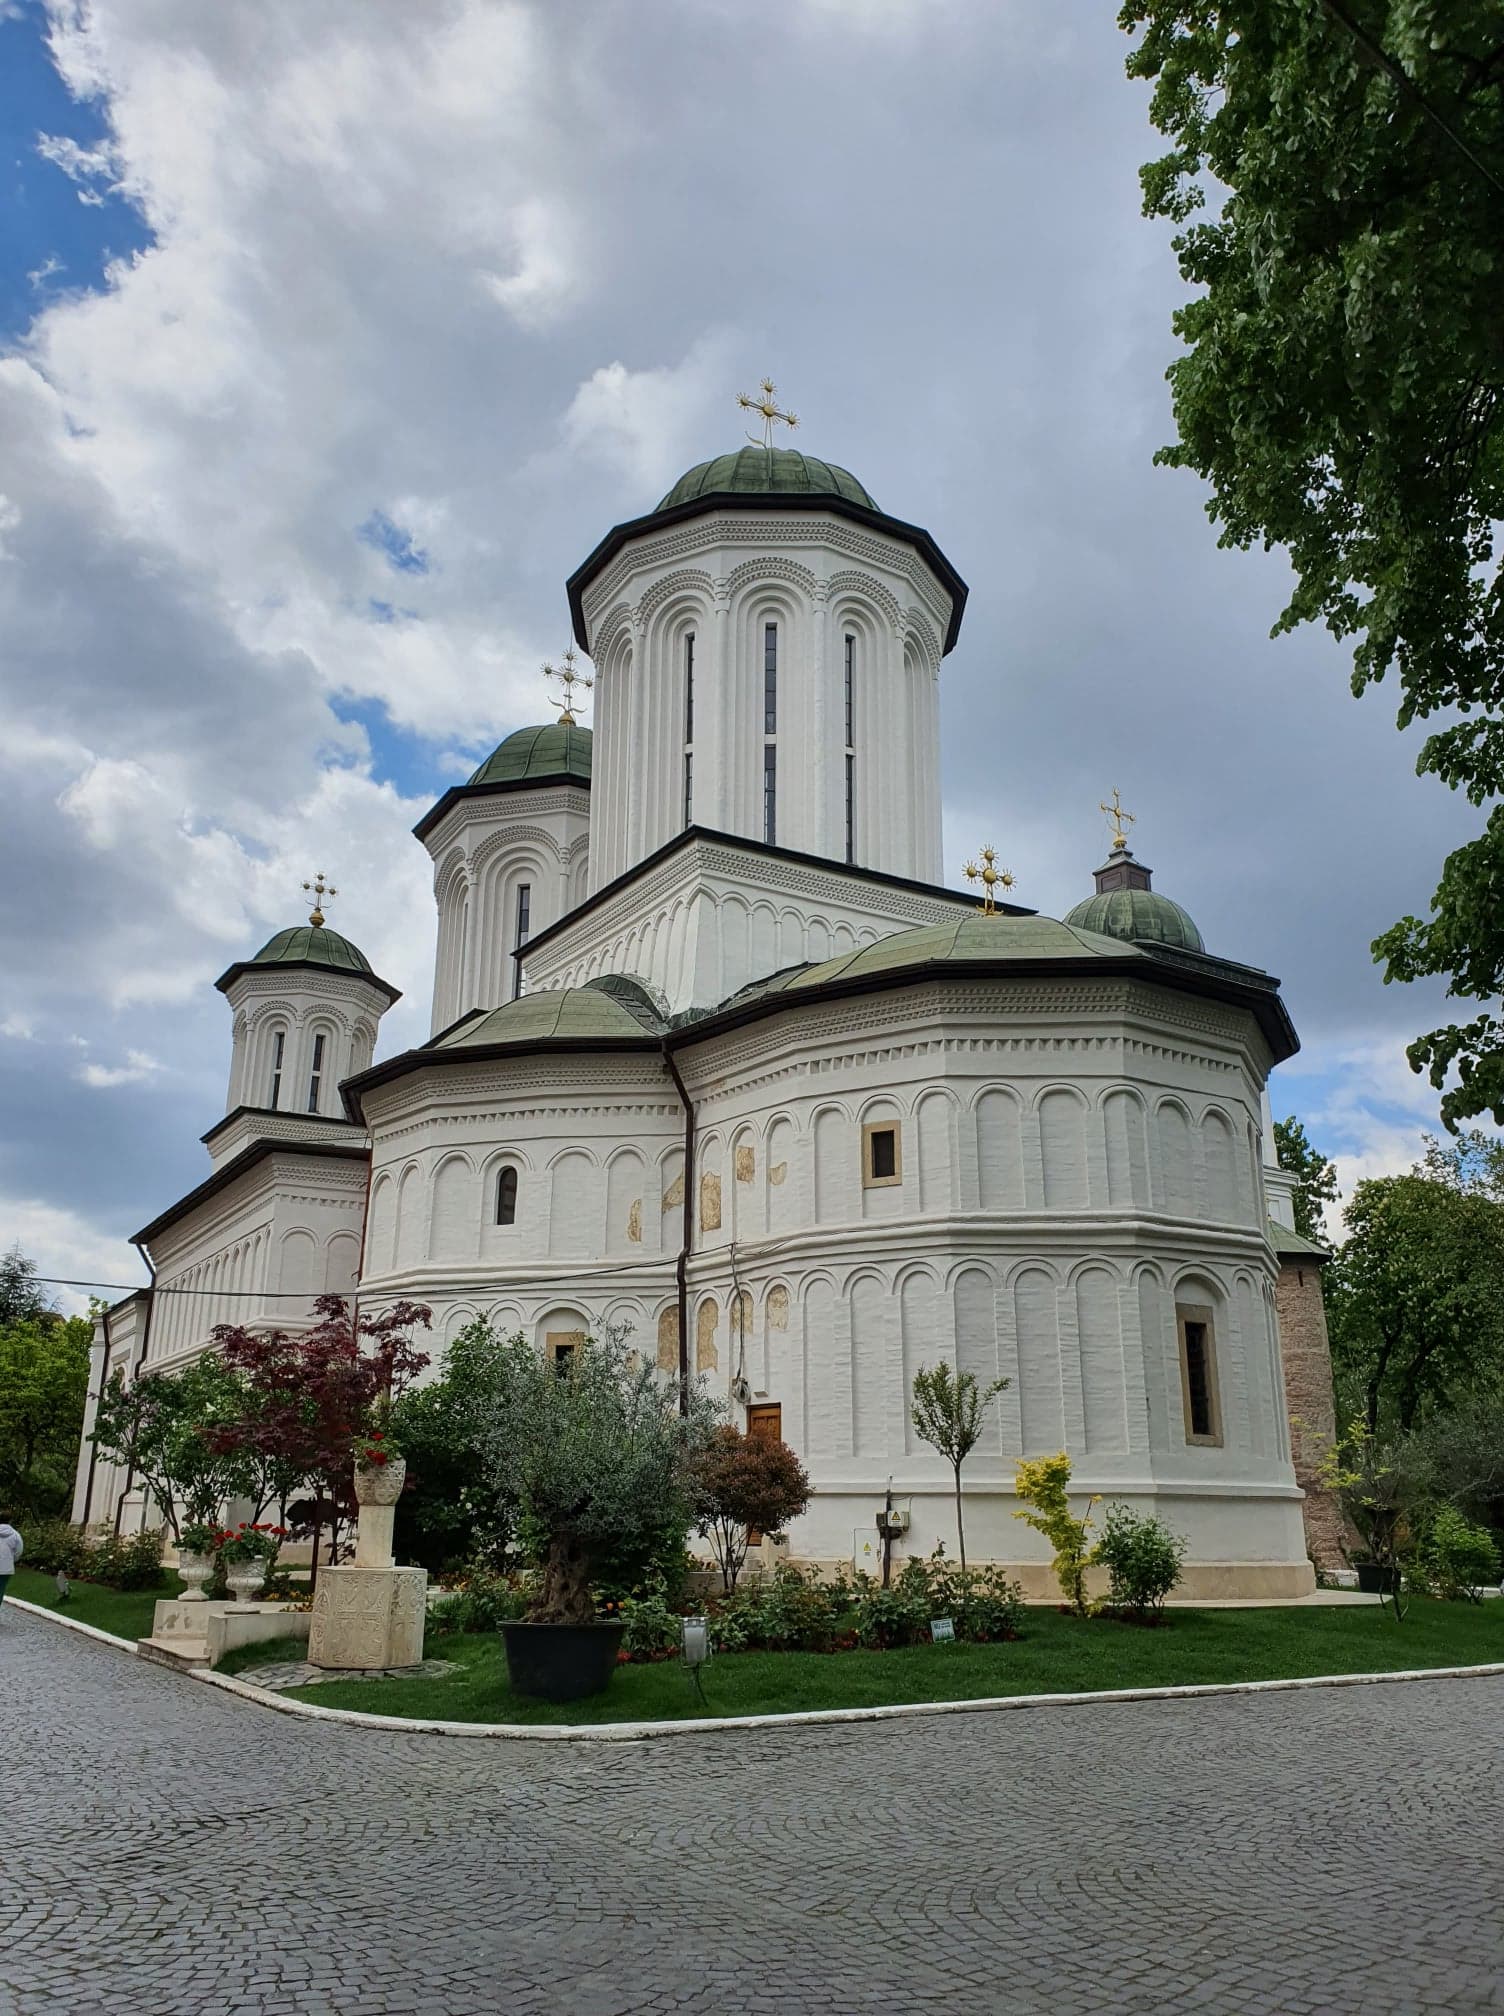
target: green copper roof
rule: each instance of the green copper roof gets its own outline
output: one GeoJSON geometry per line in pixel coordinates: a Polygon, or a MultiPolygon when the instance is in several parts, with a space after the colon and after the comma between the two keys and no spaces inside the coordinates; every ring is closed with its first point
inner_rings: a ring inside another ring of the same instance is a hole
{"type": "Polygon", "coordinates": [[[1127,941],[1146,941],[1199,953],[1205,950],[1201,934],[1187,912],[1167,896],[1146,888],[1120,888],[1094,895],[1073,906],[1064,922],[1087,931],[1127,941]]]}
{"type": "Polygon", "coordinates": [[[442,1038],[437,1048],[448,1050],[486,1045],[565,1040],[589,1041],[627,1037],[644,1038],[660,1034],[662,1026],[645,1002],[629,1005],[618,993],[594,983],[577,988],[543,991],[520,998],[467,1023],[442,1038]]]}
{"type": "Polygon", "coordinates": [[[325,927],[305,925],[282,930],[271,939],[246,963],[253,966],[296,963],[325,967],[331,970],[370,974],[372,970],[366,957],[355,945],[338,933],[325,927]]]}
{"type": "Polygon", "coordinates": [[[505,738],[468,780],[470,788],[567,775],[589,783],[592,769],[592,737],[590,728],[557,723],[520,729],[505,738]]]}
{"type": "Polygon", "coordinates": [[[957,921],[919,927],[888,936],[861,950],[775,976],[762,991],[766,994],[798,992],[842,978],[855,978],[939,963],[1007,962],[1017,960],[1101,958],[1107,960],[1132,956],[1132,947],[1042,916],[985,915],[975,911],[957,921]]]}
{"type": "Polygon", "coordinates": [[[790,449],[771,449],[750,445],[697,465],[685,473],[655,507],[660,512],[708,495],[731,493],[774,496],[792,494],[835,496],[873,511],[879,508],[860,481],[842,467],[790,449]]]}
{"type": "Polygon", "coordinates": [[[1310,1258],[1314,1260],[1329,1260],[1332,1256],[1328,1247],[1271,1218],[1266,1222],[1269,1241],[1278,1255],[1310,1258]]]}

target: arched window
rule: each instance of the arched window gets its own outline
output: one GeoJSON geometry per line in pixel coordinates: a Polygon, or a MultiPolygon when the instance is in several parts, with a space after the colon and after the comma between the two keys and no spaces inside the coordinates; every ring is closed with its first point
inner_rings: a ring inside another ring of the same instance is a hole
{"type": "Polygon", "coordinates": [[[276,1110],[279,1106],[285,1047],[285,1031],[279,1028],[274,1032],[272,1050],[272,1069],[269,1104],[271,1110],[276,1110]]]}
{"type": "Polygon", "coordinates": [[[497,1183],[496,1223],[501,1226],[515,1225],[516,1217],[518,1182],[518,1172],[515,1166],[505,1164],[499,1172],[497,1183]]]}

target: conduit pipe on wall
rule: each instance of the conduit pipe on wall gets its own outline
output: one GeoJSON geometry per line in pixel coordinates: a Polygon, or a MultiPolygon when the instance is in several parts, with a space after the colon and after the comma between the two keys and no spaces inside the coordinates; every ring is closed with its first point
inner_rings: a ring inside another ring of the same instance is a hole
{"type": "Polygon", "coordinates": [[[678,1367],[680,1412],[687,1415],[689,1386],[688,1304],[687,1266],[693,1243],[694,1217],[696,1137],[696,1112],[665,1036],[662,1044],[663,1056],[685,1114],[683,1197],[681,1239],[676,1266],[678,1305],[678,1367]]]}
{"type": "MultiPolygon", "coordinates": [[[[141,1348],[131,1374],[130,1384],[134,1384],[140,1376],[148,1355],[154,1305],[157,1270],[144,1243],[140,1239],[132,1241],[150,1275],[150,1283],[145,1291],[146,1299],[141,1348]]],[[[116,1537],[120,1535],[124,1502],[132,1486],[134,1475],[133,1461],[128,1467],[124,1486],[117,1500],[113,1529],[116,1537]]],[[[140,1530],[145,1530],[146,1506],[144,1498],[140,1530]]]]}

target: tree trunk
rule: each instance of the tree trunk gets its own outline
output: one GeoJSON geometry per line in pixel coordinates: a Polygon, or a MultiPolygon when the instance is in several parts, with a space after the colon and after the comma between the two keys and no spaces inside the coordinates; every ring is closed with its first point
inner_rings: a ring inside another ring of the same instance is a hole
{"type": "Polygon", "coordinates": [[[966,1556],[962,1512],[961,1465],[957,1462],[954,1467],[956,1514],[957,1512],[958,1541],[960,1564],[963,1574],[966,1569],[966,1556]]]}
{"type": "Polygon", "coordinates": [[[552,1536],[544,1563],[542,1585],[537,1599],[529,1612],[529,1621],[581,1624],[593,1621],[595,1609],[589,1586],[590,1554],[574,1535],[561,1533],[552,1536]]]}

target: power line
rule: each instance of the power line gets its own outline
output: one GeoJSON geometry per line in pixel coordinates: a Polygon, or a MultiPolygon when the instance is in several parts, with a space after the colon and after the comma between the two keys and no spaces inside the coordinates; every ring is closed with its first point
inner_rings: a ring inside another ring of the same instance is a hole
{"type": "Polygon", "coordinates": [[[1413,102],[1446,139],[1500,194],[1504,196],[1504,183],[1474,151],[1468,142],[1429,101],[1399,63],[1383,49],[1382,45],[1348,13],[1339,0],[1322,0],[1327,12],[1346,30],[1365,52],[1413,102]]]}

